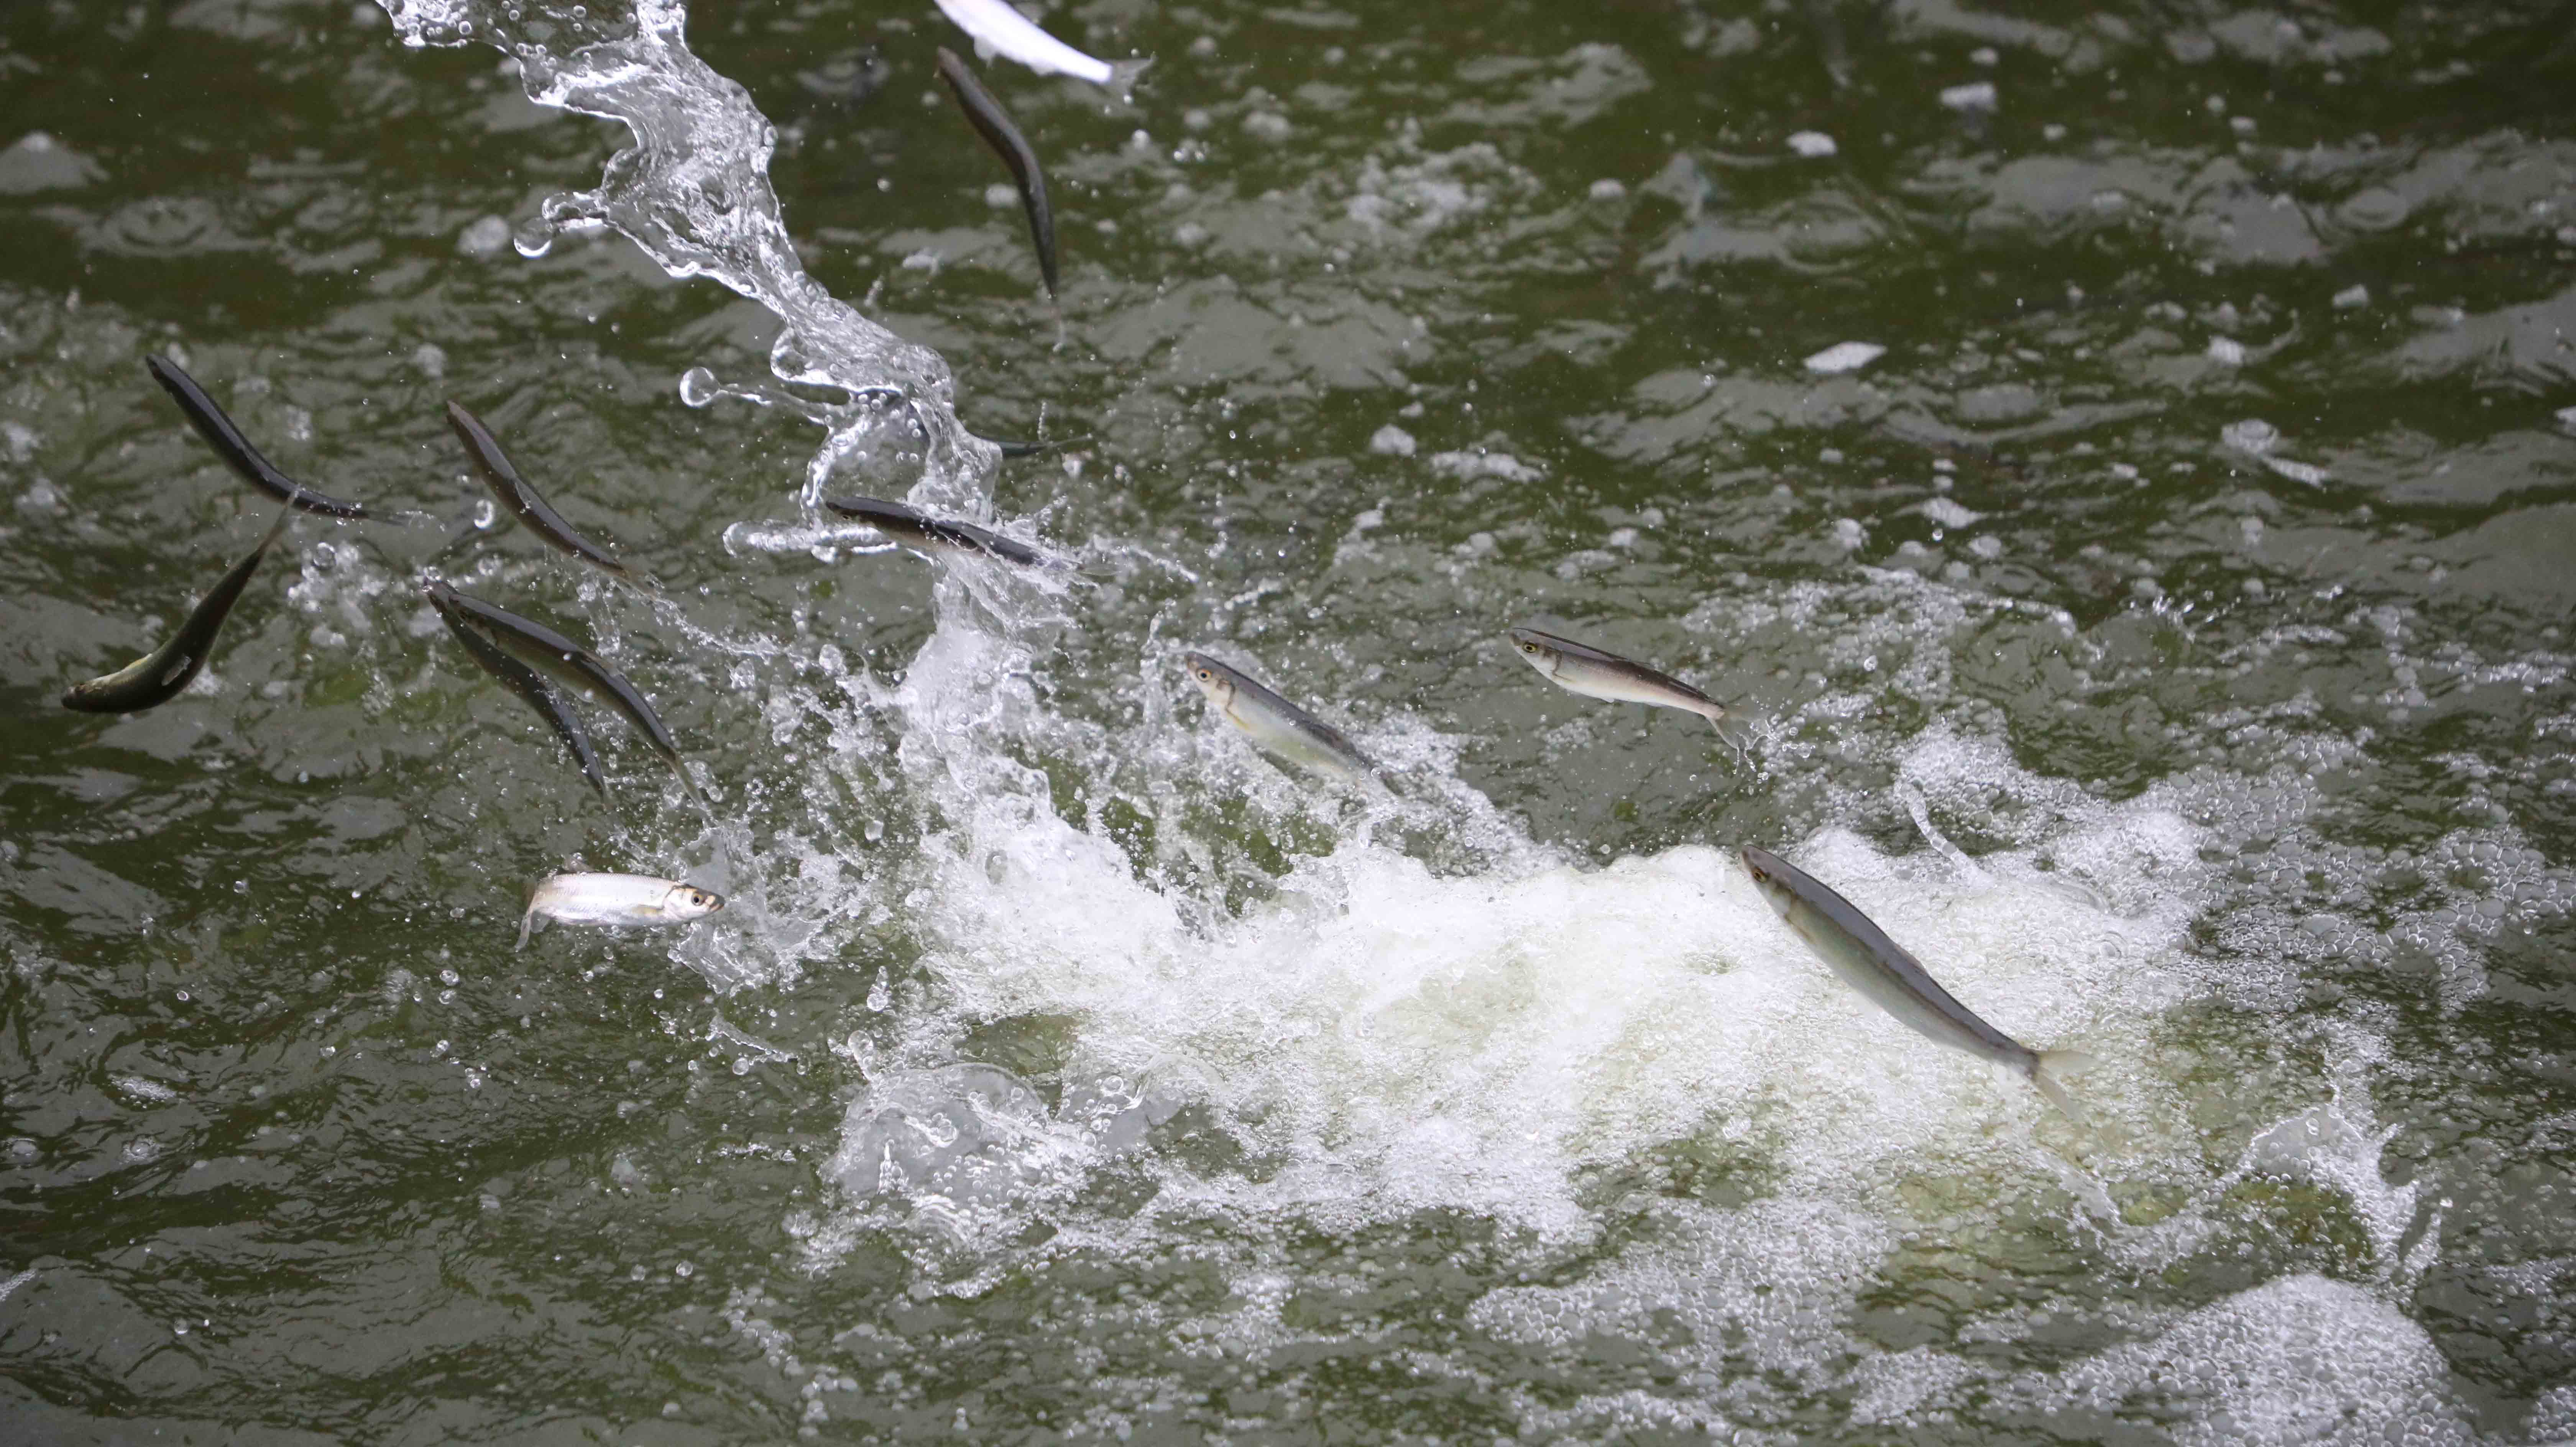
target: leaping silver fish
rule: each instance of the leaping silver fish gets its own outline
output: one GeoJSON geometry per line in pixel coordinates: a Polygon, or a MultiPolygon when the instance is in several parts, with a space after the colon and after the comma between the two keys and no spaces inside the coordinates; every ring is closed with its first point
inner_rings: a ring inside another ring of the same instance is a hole
{"type": "Polygon", "coordinates": [[[1247,735],[1263,750],[1290,763],[1351,783],[1362,783],[1381,772],[1346,736],[1237,669],[1199,652],[1186,652],[1181,656],[1192,680],[1206,696],[1211,708],[1247,735]]]}
{"type": "Polygon", "coordinates": [[[1766,851],[1750,846],[1741,849],[1742,861],[1765,900],[1838,977],[1912,1029],[1930,1039],[2024,1074],[2051,1103],[2080,1125],[2086,1118],[2055,1076],[2082,1069],[2091,1059],[2073,1051],[2033,1051],[1982,1020],[1933,979],[1917,960],[1838,893],[1766,851]]]}

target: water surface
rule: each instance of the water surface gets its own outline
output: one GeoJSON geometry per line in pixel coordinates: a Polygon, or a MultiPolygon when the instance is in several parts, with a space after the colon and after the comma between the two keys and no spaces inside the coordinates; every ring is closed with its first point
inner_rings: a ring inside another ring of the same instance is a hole
{"type": "Polygon", "coordinates": [[[2564,7],[1791,5],[1055,6],[1046,25],[1094,54],[1156,58],[1132,100],[993,60],[984,72],[1050,164],[1066,288],[1050,309],[1008,179],[933,82],[933,8],[201,1],[0,11],[0,1108],[0,1408],[25,1441],[1155,1441],[2548,1442],[2576,1436],[2576,687],[2576,52],[2564,7]],[[1999,1028],[2093,1056],[2082,1126],[1845,991],[1768,913],[1731,855],[1771,847],[1844,891],[1999,1028]],[[179,358],[287,471],[395,520],[296,523],[185,697],[126,720],[64,712],[60,690],[152,648],[271,516],[196,440],[141,365],[179,358]],[[414,586],[423,568],[590,641],[657,701],[715,804],[702,812],[615,720],[594,713],[615,797],[603,807],[538,720],[473,668],[414,586]],[[1384,794],[1293,777],[1210,716],[1177,662],[1192,647],[1230,659],[1345,730],[1397,777],[1384,794]],[[1650,661],[1740,705],[1749,759],[1691,717],[1577,699],[1519,664],[1501,634],[1526,619],[1650,661]],[[629,588],[506,528],[440,551],[480,498],[439,409],[467,404],[568,518],[656,581],[629,588]],[[733,903],[684,933],[515,932],[531,884],[566,867],[684,875],[733,903]],[[918,558],[812,508],[818,492],[888,495],[996,524],[1079,565],[1034,576],[918,558]],[[980,438],[1071,443],[1007,462],[980,438]]]}

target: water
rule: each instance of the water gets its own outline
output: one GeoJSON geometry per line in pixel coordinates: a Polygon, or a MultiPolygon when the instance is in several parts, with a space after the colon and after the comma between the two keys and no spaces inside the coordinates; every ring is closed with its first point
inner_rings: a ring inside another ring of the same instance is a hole
{"type": "Polygon", "coordinates": [[[935,11],[225,3],[112,12],[22,7],[0,17],[0,357],[0,719],[0,1203],[0,1405],[28,1440],[1145,1440],[2556,1441],[2576,1435],[2570,620],[2576,49],[2548,7],[1987,12],[1909,7],[1056,8],[1049,27],[1097,55],[1157,57],[1134,98],[986,67],[1051,166],[1068,286],[1059,319],[990,158],[931,85],[935,11]],[[144,378],[147,350],[182,359],[289,472],[422,523],[295,526],[188,697],[126,721],[73,717],[53,698],[152,646],[265,520],[144,378]],[[618,804],[601,809],[538,723],[470,668],[410,585],[432,561],[465,587],[583,634],[654,697],[717,798],[703,815],[612,722],[598,725],[618,804]],[[2101,1062],[2073,1083],[2090,1125],[1866,1008],[1774,922],[1729,854],[1739,841],[1777,848],[1857,901],[1999,1027],[2101,1062]],[[1208,716],[1176,659],[1202,646],[1310,704],[1400,777],[1385,796],[1294,780],[1208,716]],[[1750,762],[1693,719],[1575,699],[1516,662],[1500,630],[1528,617],[1656,662],[1745,707],[1750,762]],[[734,902],[685,934],[514,933],[529,884],[565,866],[685,874],[734,902]],[[449,395],[478,411],[565,514],[658,580],[661,599],[584,573],[490,515],[437,415],[449,395]],[[910,497],[1076,557],[1069,577],[929,564],[809,508],[821,491],[910,497]],[[980,438],[1090,439],[1008,462],[980,438]]]}

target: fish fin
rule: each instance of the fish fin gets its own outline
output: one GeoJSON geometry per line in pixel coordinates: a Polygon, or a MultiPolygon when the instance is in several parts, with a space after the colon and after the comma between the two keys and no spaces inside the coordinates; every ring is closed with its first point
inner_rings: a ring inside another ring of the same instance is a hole
{"type": "Polygon", "coordinates": [[[2040,1052],[2034,1060],[2031,1079],[2042,1094],[2074,1123],[2080,1126],[2089,1124],[2089,1118],[2065,1089],[2057,1077],[2062,1074],[2079,1073],[2095,1064],[2095,1058],[2081,1052],[2061,1050],[2040,1052]]]}
{"type": "Polygon", "coordinates": [[[517,948],[524,951],[532,932],[536,914],[534,899],[523,916],[517,948]]]}
{"type": "Polygon", "coordinates": [[[1143,72],[1154,64],[1154,57],[1147,56],[1115,61],[1111,64],[1111,77],[1107,87],[1123,101],[1132,101],[1134,86],[1143,72]]]}

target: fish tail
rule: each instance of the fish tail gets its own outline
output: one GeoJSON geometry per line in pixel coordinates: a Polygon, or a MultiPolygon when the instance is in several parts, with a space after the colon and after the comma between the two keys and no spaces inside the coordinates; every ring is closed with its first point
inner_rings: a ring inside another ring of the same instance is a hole
{"type": "Polygon", "coordinates": [[[1112,62],[1108,88],[1123,100],[1130,100],[1136,83],[1142,73],[1154,63],[1154,56],[1133,58],[1112,62]]]}
{"type": "MultiPolygon", "coordinates": [[[[255,553],[263,553],[283,535],[292,519],[295,510],[292,498],[281,508],[278,516],[254,550],[255,553]]],[[[299,486],[298,493],[303,491],[299,486]]]]}
{"type": "Polygon", "coordinates": [[[2031,1078],[2041,1094],[2078,1126],[2089,1124],[2089,1118],[2065,1089],[2058,1077],[2065,1074],[2079,1073],[2095,1064],[2094,1057],[2077,1051],[2057,1050],[2037,1053],[2032,1063],[2031,1078]]]}
{"type": "Polygon", "coordinates": [[[1740,763],[1750,764],[1750,751],[1737,729],[1730,728],[1731,711],[1721,704],[1701,716],[1708,718],[1719,740],[1735,751],[1740,763]]]}

